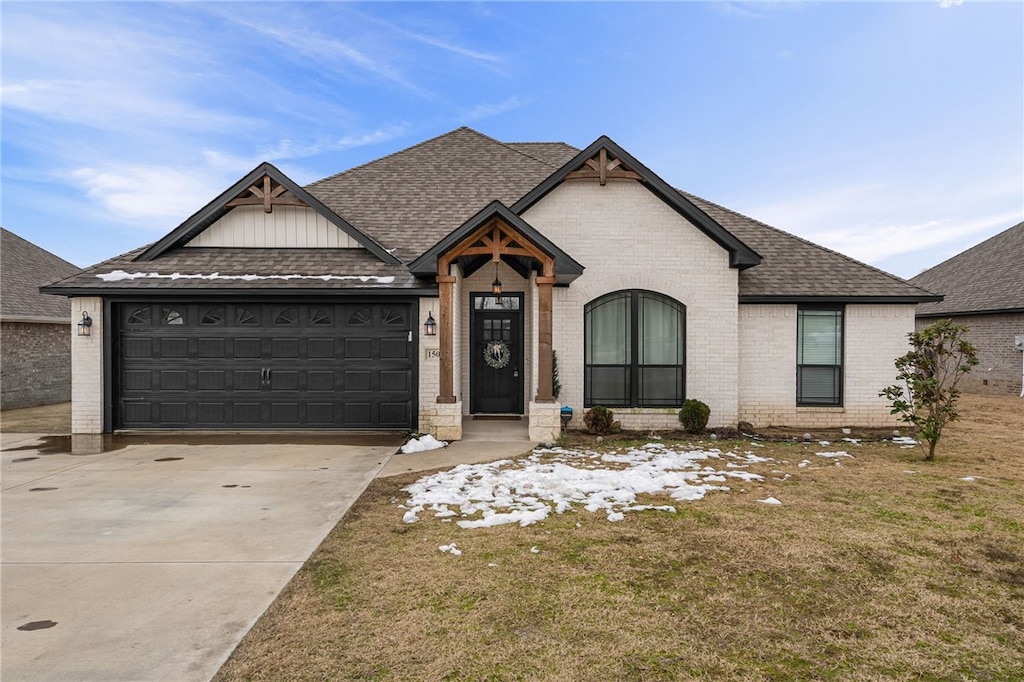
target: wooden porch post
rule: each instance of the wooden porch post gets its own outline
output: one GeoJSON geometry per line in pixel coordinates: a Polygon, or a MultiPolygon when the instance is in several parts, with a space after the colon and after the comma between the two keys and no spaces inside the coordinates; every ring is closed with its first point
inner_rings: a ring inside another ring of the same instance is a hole
{"type": "Polygon", "coordinates": [[[439,377],[439,394],[435,402],[445,404],[452,404],[456,402],[453,383],[453,318],[454,314],[453,295],[454,284],[456,280],[455,276],[446,273],[437,275],[436,280],[439,284],[440,302],[439,310],[441,334],[440,342],[439,377]]]}
{"type": "Polygon", "coordinates": [[[549,263],[545,263],[545,274],[536,278],[538,294],[539,318],[538,341],[539,346],[538,369],[538,381],[536,403],[554,403],[552,380],[552,288],[556,278],[552,274],[553,269],[549,263]]]}

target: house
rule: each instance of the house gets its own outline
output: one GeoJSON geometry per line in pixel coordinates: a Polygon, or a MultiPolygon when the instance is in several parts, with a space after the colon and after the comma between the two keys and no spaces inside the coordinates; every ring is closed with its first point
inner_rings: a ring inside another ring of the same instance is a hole
{"type": "Polygon", "coordinates": [[[38,286],[78,272],[78,267],[35,245],[4,228],[0,228],[0,409],[11,409],[65,402],[71,398],[71,370],[70,305],[67,300],[41,294],[38,286]]]}
{"type": "Polygon", "coordinates": [[[582,150],[560,143],[504,143],[464,127],[301,188],[273,165],[261,164],[163,238],[44,288],[73,298],[73,317],[90,313],[94,335],[74,338],[73,430],[82,434],[124,429],[413,429],[456,440],[468,415],[523,415],[532,439],[547,440],[558,435],[560,405],[573,406],[580,426],[584,407],[610,406],[625,429],[677,428],[677,411],[684,398],[699,398],[711,406],[711,425],[888,425],[897,423],[877,392],[894,379],[893,359],[905,352],[916,304],[940,298],[920,287],[674,188],[609,138],[603,136],[582,150]],[[557,352],[561,395],[552,396],[552,355],[557,352]]]}
{"type": "Polygon", "coordinates": [[[922,304],[917,310],[917,328],[921,329],[941,318],[949,318],[970,328],[968,338],[978,350],[980,364],[962,380],[961,386],[965,391],[985,394],[1024,395],[1021,352],[1015,348],[1015,339],[1024,339],[1024,221],[925,271],[910,280],[914,285],[944,294],[943,301],[922,304]]]}

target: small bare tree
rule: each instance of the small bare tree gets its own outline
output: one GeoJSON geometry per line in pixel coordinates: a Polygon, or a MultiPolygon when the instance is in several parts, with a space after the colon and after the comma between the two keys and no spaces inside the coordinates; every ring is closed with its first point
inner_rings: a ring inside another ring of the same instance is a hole
{"type": "Polygon", "coordinates": [[[960,393],[958,385],[963,376],[979,363],[976,349],[965,337],[969,330],[966,326],[953,323],[951,319],[943,319],[918,332],[909,333],[911,351],[895,360],[899,383],[886,387],[878,396],[888,398],[892,406],[891,413],[899,415],[903,421],[914,426],[926,460],[933,460],[944,426],[960,417],[956,405],[960,393]],[[921,439],[928,444],[926,451],[921,439]]]}

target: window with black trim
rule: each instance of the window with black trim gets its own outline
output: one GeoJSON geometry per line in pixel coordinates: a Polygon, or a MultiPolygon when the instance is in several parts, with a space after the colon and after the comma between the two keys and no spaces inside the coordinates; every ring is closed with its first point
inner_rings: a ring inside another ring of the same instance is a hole
{"type": "Polygon", "coordinates": [[[844,307],[799,306],[797,317],[797,406],[841,406],[843,391],[843,343],[844,307]]]}
{"type": "Polygon", "coordinates": [[[627,290],[606,295],[585,305],[585,406],[634,407],[679,406],[685,398],[685,306],[672,298],[652,292],[639,290],[627,290]]]}

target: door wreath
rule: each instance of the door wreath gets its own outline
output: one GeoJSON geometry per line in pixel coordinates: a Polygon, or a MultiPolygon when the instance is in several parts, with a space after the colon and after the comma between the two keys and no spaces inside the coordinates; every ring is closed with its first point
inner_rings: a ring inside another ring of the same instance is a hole
{"type": "Polygon", "coordinates": [[[486,344],[483,350],[484,359],[487,365],[494,369],[500,369],[504,368],[509,364],[511,357],[511,352],[508,345],[502,340],[492,340],[486,344]]]}

